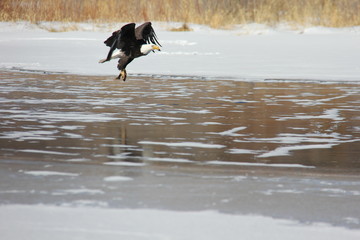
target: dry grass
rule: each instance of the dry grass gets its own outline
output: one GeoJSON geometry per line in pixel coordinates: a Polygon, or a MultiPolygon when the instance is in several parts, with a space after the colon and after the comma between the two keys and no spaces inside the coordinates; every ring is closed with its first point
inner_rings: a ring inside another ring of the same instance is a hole
{"type": "Polygon", "coordinates": [[[168,30],[176,32],[193,31],[192,30],[188,25],[189,24],[186,23],[182,24],[180,27],[176,28],[172,28],[168,30]]]}
{"type": "Polygon", "coordinates": [[[355,26],[360,24],[360,0],[225,0],[221,1],[215,0],[0,0],[0,21],[17,21],[22,20],[34,22],[43,21],[82,22],[86,21],[97,22],[117,22],[164,21],[189,22],[208,25],[217,28],[234,24],[257,23],[272,25],[285,22],[303,25],[318,25],[334,27],[355,26]]]}

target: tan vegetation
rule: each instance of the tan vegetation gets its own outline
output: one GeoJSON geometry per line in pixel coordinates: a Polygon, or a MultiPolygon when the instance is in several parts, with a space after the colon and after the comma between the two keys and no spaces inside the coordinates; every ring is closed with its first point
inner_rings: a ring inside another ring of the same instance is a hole
{"type": "Polygon", "coordinates": [[[360,25],[360,0],[224,0],[220,1],[216,0],[0,0],[0,21],[17,21],[22,20],[34,22],[43,21],[80,22],[88,21],[101,23],[106,22],[138,22],[150,20],[155,21],[172,21],[190,23],[205,24],[217,28],[234,24],[257,23],[272,25],[285,22],[300,25],[317,25],[339,27],[360,25]]]}
{"type": "Polygon", "coordinates": [[[179,27],[178,28],[174,28],[168,29],[171,31],[179,32],[188,31],[192,31],[192,29],[187,25],[189,24],[185,23],[183,24],[179,27]]]}

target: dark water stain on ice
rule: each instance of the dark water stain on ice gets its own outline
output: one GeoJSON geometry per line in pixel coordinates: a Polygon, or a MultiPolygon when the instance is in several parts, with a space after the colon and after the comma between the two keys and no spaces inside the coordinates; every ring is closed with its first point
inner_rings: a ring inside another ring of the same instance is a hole
{"type": "Polygon", "coordinates": [[[289,82],[275,81],[245,82],[182,78],[131,77],[124,83],[107,77],[42,74],[27,72],[1,72],[0,106],[0,203],[42,203],[72,205],[89,205],[119,207],[144,207],[192,210],[214,209],[231,213],[262,214],[311,222],[317,221],[354,227],[360,227],[360,213],[358,206],[360,194],[360,88],[358,84],[343,83],[289,82]]]}

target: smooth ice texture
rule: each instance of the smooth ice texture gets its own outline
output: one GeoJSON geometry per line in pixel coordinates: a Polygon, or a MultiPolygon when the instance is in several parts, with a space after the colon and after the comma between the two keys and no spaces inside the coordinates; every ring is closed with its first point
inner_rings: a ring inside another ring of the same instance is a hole
{"type": "MultiPolygon", "coordinates": [[[[195,30],[188,32],[171,32],[167,30],[174,24],[154,23],[154,28],[163,47],[161,52],[151,53],[147,56],[135,60],[127,67],[129,80],[132,75],[143,74],[194,76],[224,78],[247,80],[281,79],[337,81],[360,81],[360,68],[359,64],[360,54],[360,27],[354,27],[342,29],[322,28],[305,28],[293,30],[286,26],[280,26],[273,28],[255,24],[237,26],[230,30],[218,30],[196,25],[190,26],[195,30]]],[[[57,28],[56,23],[45,23],[31,24],[23,23],[0,23],[0,68],[7,69],[26,69],[46,71],[54,71],[90,75],[118,75],[117,61],[113,61],[102,64],[97,63],[99,59],[106,57],[109,48],[102,43],[113,31],[121,27],[123,23],[96,27],[90,24],[77,24],[79,31],[73,32],[48,32],[42,29],[49,25],[53,28],[57,28]]]]}
{"type": "Polygon", "coordinates": [[[67,239],[78,240],[82,239],[91,240],[105,239],[110,240],[114,239],[140,240],[144,239],[159,240],[182,240],[195,239],[199,240],[240,239],[266,240],[271,239],[297,240],[310,239],[324,240],[335,239],[358,240],[360,236],[360,230],[350,230],[339,227],[334,227],[324,224],[312,224],[308,225],[300,224],[294,221],[277,219],[253,215],[233,215],[220,213],[212,211],[192,212],[182,212],[140,209],[136,210],[126,209],[75,208],[48,206],[33,206],[9,205],[0,207],[0,230],[3,239],[23,239],[36,240],[45,239],[60,240],[67,239]],[[14,227],[21,229],[21,231],[13,231],[14,227]]]}

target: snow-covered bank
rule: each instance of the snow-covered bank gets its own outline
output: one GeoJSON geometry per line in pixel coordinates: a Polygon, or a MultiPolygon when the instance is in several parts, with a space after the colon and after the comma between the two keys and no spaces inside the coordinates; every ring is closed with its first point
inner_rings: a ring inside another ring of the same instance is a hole
{"type": "MultiPolygon", "coordinates": [[[[360,32],[359,27],[343,29],[317,28],[307,28],[300,31],[290,30],[286,28],[270,28],[255,24],[237,27],[231,30],[216,30],[201,26],[190,26],[195,30],[190,32],[170,32],[164,23],[156,23],[155,28],[160,41],[163,46],[162,51],[136,60],[128,66],[129,76],[138,74],[181,75],[199,76],[245,80],[284,79],[337,81],[360,81],[360,32]]],[[[105,27],[101,26],[95,27],[89,24],[78,24],[76,28],[80,30],[69,32],[50,32],[43,29],[63,29],[57,24],[45,23],[38,25],[26,23],[0,23],[0,69],[19,69],[40,70],[73,73],[87,75],[117,75],[116,61],[99,65],[98,60],[106,56],[108,48],[102,43],[112,31],[121,26],[112,25],[105,27]]]]}
{"type": "Polygon", "coordinates": [[[195,239],[199,240],[238,239],[290,239],[294,240],[313,239],[321,240],[338,239],[360,239],[360,230],[351,230],[339,227],[334,227],[324,224],[315,224],[307,225],[287,220],[282,220],[259,216],[234,215],[224,214],[212,211],[196,212],[181,212],[143,209],[135,210],[126,209],[74,208],[48,206],[33,206],[9,205],[0,207],[0,230],[3,238],[15,240],[25,239],[32,240],[53,239],[70,239],[74,240],[79,239],[127,239],[176,240],[195,239]]]}

